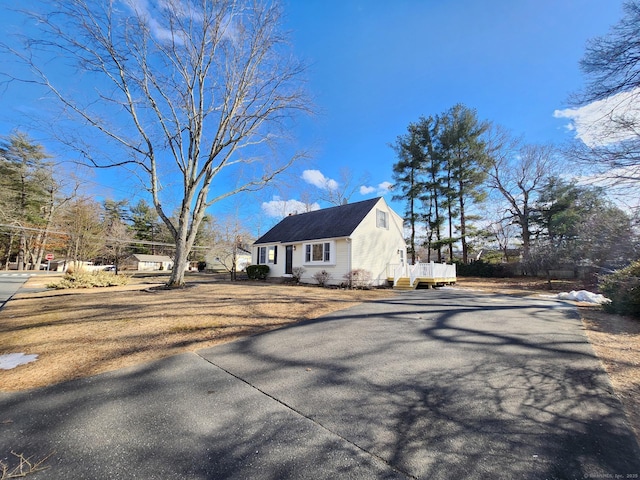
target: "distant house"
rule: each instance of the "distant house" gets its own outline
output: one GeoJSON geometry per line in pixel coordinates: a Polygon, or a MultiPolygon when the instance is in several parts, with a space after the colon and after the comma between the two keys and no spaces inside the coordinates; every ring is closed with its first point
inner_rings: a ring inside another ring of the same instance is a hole
{"type": "Polygon", "coordinates": [[[172,270],[174,261],[170,257],[163,255],[133,254],[122,261],[120,267],[124,270],[152,271],[167,270],[172,270]]]}
{"type": "Polygon", "coordinates": [[[243,247],[239,246],[235,248],[223,245],[213,249],[205,255],[206,269],[213,272],[229,272],[232,270],[234,259],[235,257],[235,268],[236,272],[240,272],[244,270],[247,265],[251,264],[251,253],[250,248],[247,244],[243,247]]]}
{"type": "Polygon", "coordinates": [[[365,201],[288,216],[257,240],[252,246],[252,263],[269,265],[269,277],[291,277],[295,268],[301,267],[305,270],[300,280],[313,284],[315,273],[324,270],[330,274],[329,284],[340,284],[345,282],[345,274],[356,269],[363,269],[370,272],[374,286],[385,284],[388,278],[388,266],[392,264],[404,264],[406,257],[406,245],[403,236],[403,219],[389,207],[383,197],[365,201]]]}

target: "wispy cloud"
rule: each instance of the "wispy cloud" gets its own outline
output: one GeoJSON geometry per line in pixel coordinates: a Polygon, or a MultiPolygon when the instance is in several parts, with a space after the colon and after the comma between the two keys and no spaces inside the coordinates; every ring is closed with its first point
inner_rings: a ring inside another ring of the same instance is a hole
{"type": "Polygon", "coordinates": [[[390,190],[392,186],[392,182],[385,181],[380,183],[377,187],[371,186],[364,186],[366,185],[361,186],[359,191],[361,195],[368,195],[376,192],[376,194],[381,196],[387,194],[390,190]]]}
{"type": "Polygon", "coordinates": [[[267,202],[262,202],[262,209],[265,214],[270,217],[277,218],[285,217],[290,214],[302,213],[310,211],[319,210],[321,206],[317,203],[308,204],[295,199],[283,200],[278,196],[274,196],[272,200],[267,202]]]}
{"type": "MultiPolygon", "coordinates": [[[[162,42],[175,40],[175,35],[171,30],[164,27],[157,20],[152,13],[152,10],[148,0],[124,0],[124,2],[134,13],[134,14],[146,24],[154,38],[162,42]]],[[[161,4],[161,8],[166,8],[166,5],[161,4]]]]}
{"type": "Polygon", "coordinates": [[[318,170],[305,170],[302,174],[302,179],[306,182],[317,187],[318,188],[326,190],[336,190],[339,186],[338,182],[332,179],[326,177],[318,170]]]}
{"type": "Polygon", "coordinates": [[[575,132],[575,137],[579,139],[589,147],[607,146],[639,136],[635,127],[640,123],[640,88],[632,91],[620,93],[603,100],[597,101],[579,108],[559,110],[554,111],[554,118],[567,118],[571,120],[565,127],[569,130],[575,132]]]}
{"type": "MultiPolygon", "coordinates": [[[[181,45],[187,42],[188,38],[186,32],[180,29],[174,30],[163,25],[160,20],[165,17],[184,19],[199,23],[203,22],[204,18],[203,12],[198,10],[191,2],[180,0],[157,0],[151,4],[148,0],[123,0],[124,4],[128,6],[134,14],[146,24],[154,38],[161,42],[170,42],[181,45]]],[[[229,27],[231,22],[225,21],[224,26],[229,27]]]]}

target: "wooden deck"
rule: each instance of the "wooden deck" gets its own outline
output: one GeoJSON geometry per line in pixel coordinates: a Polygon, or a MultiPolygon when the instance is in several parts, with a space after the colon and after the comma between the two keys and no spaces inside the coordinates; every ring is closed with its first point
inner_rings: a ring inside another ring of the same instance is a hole
{"type": "Polygon", "coordinates": [[[410,290],[420,288],[433,288],[439,286],[455,284],[457,279],[455,265],[447,264],[437,264],[433,262],[411,265],[389,265],[388,272],[388,281],[392,284],[394,289],[403,290],[410,290]]]}
{"type": "Polygon", "coordinates": [[[420,288],[434,288],[440,286],[451,285],[456,283],[456,278],[444,277],[433,278],[419,277],[415,279],[412,284],[410,277],[399,277],[395,283],[393,278],[388,279],[390,283],[393,283],[393,288],[399,290],[410,290],[420,288]]]}

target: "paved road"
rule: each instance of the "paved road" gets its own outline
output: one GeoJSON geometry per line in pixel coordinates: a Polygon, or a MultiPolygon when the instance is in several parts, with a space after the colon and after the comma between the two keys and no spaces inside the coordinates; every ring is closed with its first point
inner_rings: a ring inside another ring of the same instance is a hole
{"type": "Polygon", "coordinates": [[[25,272],[10,272],[0,271],[0,308],[2,308],[7,301],[13,296],[33,273],[25,272]]]}
{"type": "Polygon", "coordinates": [[[199,352],[31,392],[0,395],[0,458],[5,458],[11,449],[38,457],[54,450],[48,471],[30,477],[36,479],[168,479],[349,479],[630,478],[640,474],[640,451],[599,361],[595,358],[573,307],[558,302],[521,299],[456,290],[428,290],[403,293],[388,300],[356,307],[314,321],[199,352]]]}

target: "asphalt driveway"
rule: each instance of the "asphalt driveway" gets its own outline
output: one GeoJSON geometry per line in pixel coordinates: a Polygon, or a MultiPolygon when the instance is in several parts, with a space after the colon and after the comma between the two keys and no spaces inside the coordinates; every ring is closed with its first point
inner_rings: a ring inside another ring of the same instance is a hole
{"type": "Polygon", "coordinates": [[[7,301],[17,292],[33,273],[23,272],[19,272],[0,271],[0,308],[2,308],[7,301]]]}
{"type": "Polygon", "coordinates": [[[406,292],[386,300],[354,307],[313,321],[191,354],[182,355],[133,368],[29,392],[0,395],[0,459],[9,459],[11,450],[38,458],[54,450],[47,471],[31,476],[35,479],[148,479],[417,478],[440,479],[463,478],[640,478],[640,451],[599,361],[595,358],[574,308],[562,303],[445,289],[406,292]]]}

